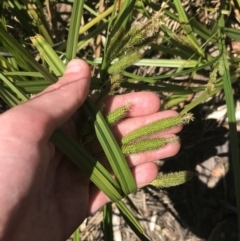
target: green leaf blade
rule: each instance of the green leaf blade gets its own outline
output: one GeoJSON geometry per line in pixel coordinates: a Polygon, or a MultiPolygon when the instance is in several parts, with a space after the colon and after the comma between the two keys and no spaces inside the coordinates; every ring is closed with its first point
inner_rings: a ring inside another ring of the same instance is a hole
{"type": "Polygon", "coordinates": [[[117,177],[122,189],[125,194],[129,194],[135,192],[137,188],[136,184],[130,169],[119,146],[100,111],[96,110],[90,99],[88,98],[83,106],[87,114],[91,117],[94,122],[96,134],[103,149],[107,157],[115,175],[117,177]]]}

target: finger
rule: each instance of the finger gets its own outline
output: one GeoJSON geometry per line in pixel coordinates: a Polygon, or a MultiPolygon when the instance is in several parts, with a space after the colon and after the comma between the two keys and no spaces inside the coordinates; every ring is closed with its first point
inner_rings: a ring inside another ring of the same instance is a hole
{"type": "MultiPolygon", "coordinates": [[[[132,169],[132,173],[134,177],[138,187],[142,187],[148,184],[154,180],[157,177],[158,173],[158,168],[156,164],[152,162],[150,163],[146,163],[133,168],[132,169]]],[[[88,215],[92,214],[103,206],[108,202],[110,201],[109,198],[94,185],[92,184],[90,188],[90,194],[88,215]]]]}
{"type": "Polygon", "coordinates": [[[104,107],[103,111],[106,115],[107,114],[112,111],[125,105],[127,104],[131,105],[129,110],[126,114],[126,117],[133,117],[147,115],[157,112],[160,108],[160,100],[158,96],[151,92],[143,91],[141,92],[137,92],[120,95],[106,97],[104,100],[104,107]]]}
{"type": "Polygon", "coordinates": [[[80,60],[74,60],[69,63],[67,67],[64,75],[60,78],[58,82],[50,86],[44,91],[27,102],[14,108],[14,113],[18,116],[18,120],[24,120],[24,125],[28,125],[28,121],[32,129],[36,131],[36,134],[41,134],[48,138],[52,135],[53,131],[63,125],[76,111],[82,104],[86,98],[88,93],[90,82],[90,68],[84,61],[80,60]]]}

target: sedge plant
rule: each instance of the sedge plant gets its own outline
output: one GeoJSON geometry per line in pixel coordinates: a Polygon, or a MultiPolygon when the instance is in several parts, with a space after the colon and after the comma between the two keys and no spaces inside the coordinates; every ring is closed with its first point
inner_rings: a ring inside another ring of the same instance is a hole
{"type": "MultiPolygon", "coordinates": [[[[99,69],[99,76],[92,79],[90,94],[82,108],[86,115],[83,125],[85,132],[81,131],[78,142],[58,129],[50,139],[63,153],[89,176],[90,180],[114,202],[123,217],[141,240],[149,240],[140,224],[123,200],[129,194],[135,192],[137,188],[132,175],[125,159],[127,155],[160,149],[169,143],[179,142],[178,138],[154,138],[155,134],[180,125],[186,124],[193,119],[189,111],[199,104],[224,89],[228,110],[228,116],[231,123],[230,134],[238,208],[240,214],[240,190],[238,174],[240,172],[235,114],[231,86],[239,76],[239,58],[233,58],[227,54],[224,40],[225,36],[232,39],[239,39],[240,31],[225,26],[225,15],[229,11],[230,2],[223,2],[217,11],[218,17],[211,31],[197,19],[185,12],[180,0],[167,1],[161,6],[149,1],[113,1],[113,4],[100,14],[90,7],[89,1],[69,1],[73,6],[66,40],[59,43],[53,34],[57,25],[53,23],[50,17],[54,12],[56,2],[61,3],[61,1],[51,1],[3,0],[0,5],[0,98],[11,107],[29,99],[32,95],[40,92],[59,78],[64,72],[66,64],[72,59],[78,56],[88,44],[100,34],[105,34],[105,44],[100,58],[83,57],[88,63],[99,69]],[[119,144],[114,138],[110,127],[123,120],[131,107],[131,103],[125,103],[118,109],[106,115],[103,114],[99,105],[107,95],[113,95],[116,88],[124,88],[130,90],[152,90],[158,93],[165,93],[166,97],[164,105],[164,109],[175,107],[187,100],[189,96],[196,95],[197,97],[183,107],[180,115],[151,123],[135,130],[123,137],[119,144]],[[117,180],[113,179],[111,175],[96,158],[86,151],[84,144],[96,137],[101,145],[117,180]],[[182,85],[174,84],[174,77],[188,75],[192,78],[198,71],[204,69],[210,69],[208,82],[197,86],[193,84],[182,85]],[[153,66],[167,68],[161,75],[143,76],[128,70],[132,66],[153,66]],[[149,47],[154,51],[162,53],[163,58],[152,59],[144,56],[149,47]],[[81,26],[81,20],[85,14],[94,15],[91,21],[81,26]],[[213,57],[207,50],[212,44],[218,48],[218,55],[213,57]],[[18,34],[9,27],[16,19],[21,30],[18,34]],[[174,22],[177,28],[173,30],[168,21],[174,22]],[[138,14],[142,15],[143,20],[134,21],[138,14]],[[8,20],[12,14],[16,18],[8,20]],[[41,9],[48,9],[47,14],[41,9]],[[163,56],[172,56],[167,58],[163,56]]],[[[161,188],[179,185],[191,179],[193,173],[189,171],[181,171],[160,176],[150,184],[161,188]]],[[[104,227],[109,230],[111,226],[111,205],[107,205],[104,209],[104,227]]],[[[74,236],[75,240],[79,239],[78,232],[74,236]]]]}

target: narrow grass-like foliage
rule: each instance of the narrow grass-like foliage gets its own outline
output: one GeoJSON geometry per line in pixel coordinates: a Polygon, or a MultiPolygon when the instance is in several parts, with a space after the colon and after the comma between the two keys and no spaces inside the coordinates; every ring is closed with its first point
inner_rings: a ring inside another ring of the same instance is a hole
{"type": "MultiPolygon", "coordinates": [[[[66,65],[71,59],[82,56],[99,74],[93,76],[89,96],[83,107],[87,117],[85,121],[87,131],[80,136],[82,145],[96,136],[115,174],[117,181],[112,176],[86,149],[75,140],[59,130],[54,133],[51,140],[64,154],[88,175],[92,182],[108,196],[112,202],[115,202],[125,220],[141,240],[149,240],[140,224],[122,200],[124,196],[136,191],[137,187],[129,167],[124,156],[149,151],[153,151],[166,145],[178,141],[178,138],[158,138],[154,136],[161,132],[187,123],[194,119],[189,112],[195,107],[221,91],[225,93],[230,131],[230,143],[233,162],[234,177],[239,221],[238,226],[240,231],[240,164],[234,102],[232,91],[232,84],[237,81],[240,76],[239,66],[240,56],[235,57],[228,52],[226,46],[227,40],[240,40],[240,30],[232,28],[225,19],[232,9],[232,4],[240,7],[240,1],[230,2],[224,0],[216,11],[217,17],[210,27],[206,25],[194,14],[187,12],[180,0],[164,1],[160,7],[157,3],[146,1],[121,1],[117,0],[108,2],[108,8],[99,14],[89,1],[67,1],[73,4],[67,35],[61,41],[53,34],[59,32],[58,26],[53,18],[53,10],[60,1],[23,1],[3,0],[0,5],[0,98],[11,107],[28,100],[32,94],[37,94],[51,84],[56,82],[64,72],[66,65]],[[148,90],[160,93],[166,96],[163,108],[169,108],[182,106],[180,115],[163,119],[149,124],[135,130],[123,137],[120,143],[116,141],[109,126],[114,125],[124,119],[132,104],[128,102],[118,109],[108,114],[105,119],[97,106],[108,94],[114,94],[115,89],[121,87],[129,91],[148,90]],[[202,83],[186,82],[175,82],[175,77],[188,76],[191,81],[199,70],[209,71],[208,81],[202,83]],[[140,67],[155,67],[165,70],[158,74],[147,76],[132,71],[131,66],[140,67]],[[99,58],[94,58],[94,52],[91,48],[91,42],[95,41],[100,35],[104,36],[103,49],[99,58]],[[162,57],[152,58],[148,56],[151,51],[162,57]],[[218,54],[214,55],[208,51],[214,46],[218,54]],[[90,57],[81,53],[90,51],[90,57]],[[91,99],[92,90],[97,97],[91,99]],[[189,102],[189,96],[195,97],[189,102]],[[138,15],[143,16],[136,21],[138,15]]],[[[192,173],[185,171],[176,173],[171,173],[158,178],[152,184],[161,187],[175,186],[190,180],[192,173]]],[[[104,212],[104,224],[105,230],[111,226],[111,206],[107,205],[104,212]]],[[[74,235],[74,240],[79,240],[79,234],[77,230],[74,235]]],[[[108,240],[112,239],[111,232],[108,240]]]]}

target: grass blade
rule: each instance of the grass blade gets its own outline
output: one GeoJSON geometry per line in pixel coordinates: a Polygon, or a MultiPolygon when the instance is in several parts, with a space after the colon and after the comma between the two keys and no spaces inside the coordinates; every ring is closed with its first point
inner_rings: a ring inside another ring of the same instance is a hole
{"type": "Polygon", "coordinates": [[[229,28],[225,27],[226,28],[223,28],[224,33],[231,39],[240,40],[240,30],[238,29],[229,28]]]}
{"type": "Polygon", "coordinates": [[[87,99],[83,106],[86,112],[94,122],[97,137],[107,157],[115,175],[117,177],[122,189],[125,194],[129,194],[135,192],[137,188],[136,184],[126,160],[125,159],[122,152],[111,131],[100,111],[96,110],[90,99],[87,99]]]}
{"type": "Polygon", "coordinates": [[[158,80],[163,79],[171,78],[182,75],[189,74],[195,71],[206,68],[206,67],[211,66],[216,62],[218,61],[220,57],[218,56],[210,61],[199,66],[197,66],[193,68],[186,69],[178,72],[177,71],[173,73],[169,74],[163,74],[158,76],[148,77],[137,75],[124,71],[124,76],[129,77],[132,79],[139,80],[137,81],[142,81],[150,83],[156,83],[158,80]]]}
{"type": "Polygon", "coordinates": [[[73,241],[80,241],[80,231],[78,227],[73,234],[73,241]]]}
{"type": "Polygon", "coordinates": [[[134,220],[128,217],[128,211],[129,211],[125,204],[122,202],[117,202],[116,205],[121,213],[122,216],[126,222],[131,228],[134,232],[140,239],[142,241],[150,241],[150,240],[144,233],[144,231],[134,216],[131,217],[135,219],[134,220]]]}
{"type": "MultiPolygon", "coordinates": [[[[233,97],[232,92],[232,88],[229,70],[227,66],[228,65],[227,61],[227,57],[225,57],[226,60],[225,65],[225,73],[223,76],[223,84],[226,102],[227,108],[227,114],[229,123],[230,141],[230,145],[232,160],[233,169],[234,177],[235,191],[237,203],[238,217],[238,231],[240,234],[240,179],[239,175],[240,171],[240,165],[238,139],[237,127],[236,122],[235,109],[233,97]]],[[[227,56],[226,51],[227,53],[226,48],[223,54],[227,56]]],[[[240,236],[239,239],[240,241],[240,236]]]]}
{"type": "Polygon", "coordinates": [[[5,87],[4,89],[0,84],[0,96],[3,101],[9,106],[14,106],[16,102],[17,104],[19,101],[19,99],[14,95],[13,94],[9,89],[8,91],[5,87]]]}
{"type": "Polygon", "coordinates": [[[35,60],[31,54],[15,39],[10,35],[9,35],[1,24],[0,25],[0,36],[4,42],[7,46],[10,53],[11,51],[14,56],[15,56],[16,60],[19,60],[20,63],[24,63],[20,66],[24,69],[26,69],[26,66],[30,66],[35,70],[41,73],[45,78],[53,83],[57,82],[56,81],[56,78],[51,74],[35,60]]]}
{"type": "Polygon", "coordinates": [[[185,10],[182,5],[182,2],[178,0],[174,0],[175,5],[178,12],[179,20],[183,25],[182,26],[185,31],[187,34],[188,39],[192,46],[194,46],[198,53],[202,56],[204,56],[204,51],[202,50],[200,45],[194,34],[194,32],[190,24],[189,25],[189,20],[185,12],[185,10]]]}
{"type": "Polygon", "coordinates": [[[27,11],[29,15],[36,24],[37,22],[37,25],[39,29],[39,31],[44,37],[48,42],[48,43],[52,45],[53,43],[49,27],[44,14],[42,10],[42,7],[39,1],[40,0],[36,0],[36,4],[31,3],[30,4],[28,0],[22,0],[24,4],[27,8],[27,11]],[[37,7],[36,5],[37,3],[37,7]]]}
{"type": "Polygon", "coordinates": [[[112,216],[112,203],[109,203],[105,205],[103,211],[103,229],[104,237],[104,241],[113,241],[113,233],[112,216]]]}
{"type": "Polygon", "coordinates": [[[1,73],[0,74],[0,78],[6,86],[8,86],[12,92],[13,92],[17,95],[20,100],[20,102],[23,102],[28,100],[28,99],[23,92],[16,87],[12,82],[1,73]]]}
{"type": "Polygon", "coordinates": [[[50,68],[54,73],[57,76],[61,76],[64,72],[65,68],[66,68],[64,63],[61,60],[56,53],[52,48],[48,42],[40,35],[35,35],[37,36],[33,37],[30,38],[33,44],[38,50],[43,59],[47,62],[50,68]]]}
{"type": "Polygon", "coordinates": [[[52,84],[48,81],[44,80],[37,80],[35,81],[18,81],[15,83],[17,87],[18,87],[24,90],[26,92],[24,93],[32,94],[36,94],[43,91],[45,89],[52,84]]]}
{"type": "Polygon", "coordinates": [[[239,175],[240,171],[240,157],[239,148],[238,135],[236,121],[235,108],[232,90],[231,78],[230,74],[227,50],[225,44],[224,34],[221,31],[225,25],[224,17],[222,12],[225,6],[224,2],[222,2],[220,11],[222,10],[218,21],[219,33],[219,48],[222,52],[221,60],[224,66],[224,73],[222,77],[223,79],[223,85],[225,96],[227,108],[227,114],[229,123],[230,145],[233,169],[234,179],[235,191],[237,208],[238,216],[238,240],[240,240],[240,179],[239,175]]]}
{"type": "Polygon", "coordinates": [[[78,1],[74,1],[72,9],[71,19],[70,21],[70,25],[67,42],[66,54],[67,58],[69,61],[75,58],[76,56],[78,40],[79,35],[78,31],[80,28],[84,4],[84,0],[76,0],[78,1]]]}

